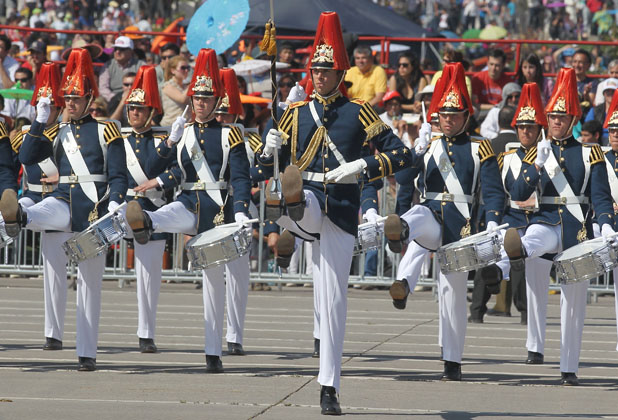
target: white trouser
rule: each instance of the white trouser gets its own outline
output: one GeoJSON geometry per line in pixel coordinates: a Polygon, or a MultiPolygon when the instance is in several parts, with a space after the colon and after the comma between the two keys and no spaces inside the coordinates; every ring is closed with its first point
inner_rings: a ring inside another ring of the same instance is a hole
{"type": "Polygon", "coordinates": [[[527,336],[526,347],[528,351],[544,354],[548,298],[548,294],[550,282],[550,273],[553,261],[540,258],[527,259],[525,268],[526,278],[527,306],[527,336]]]}
{"type": "Polygon", "coordinates": [[[305,274],[310,275],[312,274],[313,267],[312,260],[312,247],[310,243],[300,238],[296,238],[296,247],[290,261],[290,265],[287,272],[295,274],[302,272],[303,262],[300,257],[301,257],[301,249],[304,254],[305,268],[305,274]]]}
{"type": "Polygon", "coordinates": [[[320,245],[318,240],[311,242],[312,267],[313,287],[314,315],[314,324],[313,335],[314,339],[320,339],[320,323],[319,302],[320,290],[319,290],[321,282],[319,281],[320,275],[320,245]]]}
{"type": "MultiPolygon", "coordinates": [[[[105,254],[79,263],[77,273],[76,349],[78,357],[85,357],[96,358],[100,309],[102,278],[105,266],[105,254]]],[[[70,231],[70,210],[67,202],[51,197],[49,197],[27,209],[27,229],[70,231]]]]}
{"type": "Polygon", "coordinates": [[[197,214],[190,212],[181,202],[175,201],[165,205],[153,212],[147,210],[146,212],[151,218],[153,230],[156,232],[173,233],[182,233],[192,235],[196,235],[197,214]]]}
{"type": "Polygon", "coordinates": [[[319,318],[320,358],[320,368],[317,382],[324,386],[332,386],[339,389],[347,307],[347,292],[349,275],[355,238],[334,224],[321,210],[318,202],[313,192],[304,190],[306,206],[302,220],[294,223],[287,216],[283,216],[277,221],[279,225],[296,233],[303,234],[296,225],[307,232],[320,234],[319,257],[319,277],[314,277],[314,291],[317,295],[319,318]]]}
{"type": "Polygon", "coordinates": [[[62,248],[62,244],[72,237],[73,233],[63,232],[43,232],[41,238],[41,244],[43,268],[44,291],[45,325],[44,333],[46,337],[52,338],[63,341],[64,326],[67,300],[67,269],[68,259],[65,252],[62,248]]]}
{"type": "MultiPolygon", "coordinates": [[[[560,371],[577,373],[578,369],[585,316],[587,292],[589,281],[575,283],[561,286],[561,350],[560,371]]],[[[555,226],[544,224],[532,224],[526,229],[526,233],[522,238],[522,243],[527,255],[527,262],[533,259],[537,259],[547,253],[558,253],[562,251],[562,225],[555,226]]],[[[542,279],[545,275],[541,275],[536,281],[547,281],[542,279]]],[[[527,282],[532,280],[527,278],[527,282]]]]}
{"type": "Polygon", "coordinates": [[[143,245],[134,240],[135,262],[135,269],[137,281],[138,322],[137,337],[144,338],[154,339],[156,326],[156,315],[162,277],[162,258],[165,247],[165,240],[153,240],[143,245]]]}
{"type": "Polygon", "coordinates": [[[226,264],[226,291],[227,313],[227,326],[226,341],[239,344],[243,344],[243,334],[249,287],[250,278],[249,255],[248,253],[243,256],[226,264]]]}

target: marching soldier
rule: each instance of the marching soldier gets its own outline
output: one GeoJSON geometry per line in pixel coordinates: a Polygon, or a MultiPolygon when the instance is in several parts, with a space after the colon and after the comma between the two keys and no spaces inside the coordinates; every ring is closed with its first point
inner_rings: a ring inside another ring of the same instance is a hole
{"type": "MultiPolygon", "coordinates": [[[[489,141],[472,141],[465,131],[468,119],[473,111],[464,80],[464,70],[459,62],[445,65],[443,73],[436,86],[428,114],[437,111],[442,134],[440,138],[430,142],[428,134],[432,131],[429,123],[423,123],[422,134],[416,142],[412,166],[419,175],[418,185],[423,201],[420,205],[416,205],[402,216],[390,215],[385,223],[385,234],[392,252],[400,252],[404,240],[410,239],[420,246],[432,250],[470,235],[472,198],[477,189],[481,188],[488,230],[494,231],[502,217],[504,198],[497,161],[489,141]]],[[[466,312],[467,282],[467,273],[454,272],[449,274],[440,273],[439,286],[441,293],[439,312],[444,365],[443,380],[461,380],[461,365],[467,322],[466,312]]],[[[391,285],[390,293],[395,305],[405,306],[410,290],[408,279],[397,280],[391,285]]]]}
{"type": "MultiPolygon", "coordinates": [[[[609,237],[614,231],[614,214],[602,151],[598,145],[581,144],[572,136],[572,128],[581,115],[574,71],[568,67],[560,70],[554,91],[547,105],[549,139],[539,142],[536,148],[531,149],[524,158],[520,175],[510,192],[513,200],[525,201],[540,187],[539,211],[531,217],[529,226],[522,237],[516,229],[507,229],[504,239],[504,249],[510,260],[510,269],[522,272],[526,269],[524,262],[536,259],[547,253],[556,253],[593,237],[591,213],[591,204],[594,209],[603,237],[609,237]]],[[[566,385],[578,385],[577,375],[587,296],[588,280],[561,286],[561,384],[566,385]]],[[[548,270],[542,275],[538,272],[538,278],[550,276],[548,270]]]]}
{"type": "MultiPolygon", "coordinates": [[[[64,330],[64,320],[66,311],[67,289],[67,268],[68,259],[62,248],[57,246],[70,238],[71,233],[65,232],[49,232],[43,231],[41,237],[41,246],[43,261],[44,295],[45,311],[45,333],[46,341],[43,346],[43,350],[61,350],[64,330]]],[[[45,111],[46,106],[37,107],[36,122],[44,127],[42,135],[46,140],[53,144],[56,140],[59,129],[58,118],[64,106],[64,99],[60,91],[61,76],[58,64],[48,62],[43,64],[38,74],[33,97],[31,102],[32,106],[37,106],[39,101],[49,102],[49,112],[45,111]]],[[[22,208],[26,209],[40,202],[57,188],[58,176],[58,169],[52,156],[32,165],[24,165],[25,190],[18,202],[22,208]]],[[[17,133],[11,142],[14,153],[18,154],[25,137],[33,141],[37,134],[31,127],[30,131],[17,133]]]]}
{"type": "MultiPolygon", "coordinates": [[[[73,49],[70,54],[61,85],[70,122],[59,126],[56,143],[52,143],[44,134],[47,119],[42,117],[50,112],[50,101],[42,97],[37,104],[38,120],[34,122],[20,149],[19,158],[24,165],[32,165],[52,156],[58,165],[59,179],[58,188],[38,203],[26,209],[17,202],[15,193],[10,190],[4,192],[0,201],[0,210],[4,216],[8,235],[16,236],[22,228],[68,232],[82,232],[108,210],[112,211],[124,201],[127,188],[125,153],[120,133],[114,124],[97,122],[88,114],[89,106],[98,93],[90,55],[83,49],[73,49]]],[[[79,263],[77,277],[77,333],[76,345],[79,371],[92,371],[96,369],[96,358],[102,277],[105,265],[105,254],[79,263]]],[[[60,249],[62,241],[53,245],[60,249]]]]}
{"type": "MultiPolygon", "coordinates": [[[[618,126],[618,95],[614,94],[614,97],[607,112],[607,116],[604,122],[604,128],[607,128],[609,132],[609,144],[612,149],[605,153],[605,160],[609,184],[614,205],[614,214],[618,214],[618,126]]],[[[618,267],[613,272],[615,297],[618,296],[618,267]]],[[[618,321],[618,299],[615,298],[616,318],[618,321]]],[[[616,348],[618,352],[618,344],[616,348]]]]}
{"type": "MultiPolygon", "coordinates": [[[[142,66],[138,71],[126,101],[127,119],[133,130],[123,141],[126,155],[129,188],[126,194],[130,201],[138,201],[141,207],[150,211],[154,211],[166,204],[164,190],[176,184],[167,177],[174,157],[163,159],[158,155],[157,148],[161,142],[165,140],[165,136],[154,135],[152,129],[154,116],[163,112],[159,95],[156,72],[154,66],[142,66]]],[[[144,244],[134,241],[135,253],[135,268],[137,280],[138,320],[138,334],[139,350],[143,353],[155,353],[157,348],[154,342],[157,308],[162,276],[162,257],[169,234],[161,233],[153,233],[148,243],[144,244]]]]}
{"type": "MultiPolygon", "coordinates": [[[[157,151],[164,159],[176,153],[178,166],[169,172],[168,179],[180,183],[182,190],[174,202],[166,205],[155,211],[144,210],[137,200],[128,203],[126,216],[138,243],[147,244],[152,232],[183,233],[193,235],[207,231],[224,222],[246,223],[250,190],[249,167],[241,131],[235,127],[223,127],[214,120],[214,113],[217,105],[225,93],[220,80],[215,50],[202,49],[198,55],[193,77],[188,90],[196,121],[184,127],[184,118],[179,116],[172,126],[172,131],[167,141],[159,145],[157,151]]],[[[224,265],[203,270],[203,295],[205,326],[206,371],[210,373],[220,373],[224,371],[221,359],[224,310],[225,300],[224,265]]],[[[229,268],[238,262],[234,261],[225,265],[227,282],[246,282],[248,277],[235,279],[236,272],[229,268]]]]}
{"type": "Polygon", "coordinates": [[[336,395],[339,388],[346,314],[348,279],[355,237],[358,230],[358,212],[360,208],[360,192],[357,175],[366,172],[371,180],[381,178],[409,165],[410,153],[395,134],[383,123],[369,104],[359,100],[348,100],[339,89],[349,64],[342,38],[338,15],[333,12],[323,12],[319,21],[310,64],[312,83],[315,90],[312,100],[294,103],[286,109],[279,123],[279,130],[271,129],[265,136],[263,153],[258,159],[263,170],[273,171],[273,153],[279,153],[279,159],[286,167],[281,180],[283,197],[287,214],[278,219],[279,225],[303,237],[320,238],[319,253],[313,257],[319,259],[319,275],[313,277],[317,282],[320,347],[320,365],[318,381],[321,385],[320,400],[322,414],[341,415],[341,409],[336,395]],[[371,141],[381,153],[368,157],[367,145],[371,141]]]}

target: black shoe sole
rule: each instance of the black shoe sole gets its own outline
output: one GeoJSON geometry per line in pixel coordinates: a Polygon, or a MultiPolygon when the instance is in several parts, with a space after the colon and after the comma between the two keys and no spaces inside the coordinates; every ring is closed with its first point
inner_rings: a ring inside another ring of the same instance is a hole
{"type": "Polygon", "coordinates": [[[384,223],[384,233],[388,241],[388,245],[391,251],[395,253],[401,253],[403,246],[401,238],[402,228],[403,228],[401,220],[398,215],[392,214],[387,216],[387,218],[384,223]]]}
{"type": "Polygon", "coordinates": [[[150,237],[150,233],[146,226],[146,217],[141,206],[137,200],[128,202],[126,214],[126,219],[133,232],[134,238],[136,242],[143,245],[149,242],[150,237]]]}
{"type": "Polygon", "coordinates": [[[518,232],[516,228],[508,228],[505,234],[503,243],[504,249],[509,259],[519,259],[523,257],[522,250],[522,246],[521,239],[518,232]]]}

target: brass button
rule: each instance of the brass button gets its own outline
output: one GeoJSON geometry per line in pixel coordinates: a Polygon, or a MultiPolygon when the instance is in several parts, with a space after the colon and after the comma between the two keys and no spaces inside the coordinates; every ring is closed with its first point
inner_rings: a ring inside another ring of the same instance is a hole
{"type": "Polygon", "coordinates": [[[76,138],[80,138],[80,134],[76,134],[75,136],[76,138]]]}
{"type": "Polygon", "coordinates": [[[119,198],[122,198],[124,196],[121,194],[119,194],[119,198]]]}
{"type": "Polygon", "coordinates": [[[559,209],[559,213],[563,213],[563,209],[559,209]]]}
{"type": "Polygon", "coordinates": [[[173,176],[171,175],[169,175],[169,179],[173,179],[173,176]]]}
{"type": "Polygon", "coordinates": [[[328,106],[326,104],[324,107],[324,111],[327,111],[328,110],[328,106]]]}
{"type": "Polygon", "coordinates": [[[203,144],[204,144],[204,140],[201,140],[200,143],[203,144]]]}
{"type": "Polygon", "coordinates": [[[326,166],[324,170],[326,171],[324,172],[326,172],[330,171],[329,170],[328,166],[327,168],[326,166]]]}
{"type": "Polygon", "coordinates": [[[447,204],[443,201],[442,203],[441,201],[441,205],[444,206],[447,204]]]}
{"type": "Polygon", "coordinates": [[[80,127],[78,124],[76,127],[76,130],[79,130],[80,128],[80,127]]]}
{"type": "Polygon", "coordinates": [[[71,188],[74,188],[75,186],[75,184],[71,184],[71,188]]]}
{"type": "Polygon", "coordinates": [[[560,150],[563,151],[565,150],[564,147],[560,147],[560,150]]]}
{"type": "Polygon", "coordinates": [[[140,140],[136,140],[136,144],[139,144],[140,142],[140,140]]]}
{"type": "Polygon", "coordinates": [[[323,118],[324,122],[327,122],[328,120],[329,119],[325,117],[323,118]]]}
{"type": "Polygon", "coordinates": [[[136,149],[136,153],[139,153],[141,151],[138,149],[136,149]]]}
{"type": "Polygon", "coordinates": [[[562,172],[565,172],[566,170],[566,168],[562,168],[562,172]]]}
{"type": "Polygon", "coordinates": [[[562,156],[560,159],[561,162],[564,162],[565,160],[564,156],[563,158],[562,156]]]}
{"type": "Polygon", "coordinates": [[[526,179],[525,177],[526,181],[530,181],[530,177],[526,177],[526,179]]]}
{"type": "Polygon", "coordinates": [[[260,169],[258,171],[259,174],[262,174],[263,171],[260,169]]]}
{"type": "Polygon", "coordinates": [[[450,151],[448,152],[449,156],[452,156],[454,154],[452,153],[454,152],[450,151]]]}
{"type": "Polygon", "coordinates": [[[200,129],[200,133],[203,133],[205,131],[202,129],[200,129]]]}
{"type": "Polygon", "coordinates": [[[527,169],[523,169],[525,170],[522,172],[527,173],[527,169]]]}

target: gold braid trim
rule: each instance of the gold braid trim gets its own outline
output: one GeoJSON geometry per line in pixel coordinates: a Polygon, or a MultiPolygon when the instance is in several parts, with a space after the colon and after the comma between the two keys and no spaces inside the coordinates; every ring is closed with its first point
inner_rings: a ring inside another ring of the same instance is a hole
{"type": "Polygon", "coordinates": [[[589,158],[590,160],[590,164],[593,165],[599,163],[604,162],[604,156],[602,150],[598,144],[596,144],[588,147],[591,147],[591,153],[589,158]]]}
{"type": "Polygon", "coordinates": [[[115,123],[111,122],[106,122],[105,124],[104,133],[104,137],[107,144],[109,144],[115,140],[117,139],[121,139],[122,137],[115,123]]]}
{"type": "Polygon", "coordinates": [[[241,131],[238,127],[232,127],[228,135],[228,141],[230,146],[230,150],[239,145],[244,144],[244,142],[241,131]]]}
{"type": "Polygon", "coordinates": [[[385,168],[384,161],[381,154],[377,154],[373,156],[378,162],[379,173],[376,177],[369,179],[369,183],[375,180],[383,178],[385,175],[385,168]]]}
{"type": "Polygon", "coordinates": [[[57,136],[59,131],[59,124],[56,124],[52,126],[44,130],[44,131],[43,135],[52,143],[57,136]]]}
{"type": "Polygon", "coordinates": [[[315,156],[319,147],[323,143],[326,133],[326,129],[324,126],[320,126],[315,132],[311,139],[307,148],[303,154],[301,155],[300,159],[296,160],[296,141],[293,141],[292,154],[292,164],[298,166],[301,172],[305,170],[309,165],[315,156]]]}
{"type": "MultiPolygon", "coordinates": [[[[382,160],[388,164],[388,172],[383,174],[385,175],[383,176],[387,176],[392,174],[393,173],[391,160],[390,159],[386,153],[381,153],[380,156],[384,159],[382,160]]],[[[386,172],[386,166],[384,169],[384,172],[386,172]]]]}
{"type": "Polygon", "coordinates": [[[479,151],[480,161],[481,163],[488,159],[492,157],[496,157],[490,142],[487,140],[482,140],[479,146],[479,151]]]}
{"type": "Polygon", "coordinates": [[[262,145],[260,136],[257,133],[249,132],[247,138],[248,136],[248,141],[250,146],[254,153],[258,153],[262,145]]]}
{"type": "Polygon", "coordinates": [[[497,158],[498,163],[500,171],[503,169],[504,161],[504,157],[505,153],[500,153],[497,158]]]}
{"type": "Polygon", "coordinates": [[[526,154],[523,160],[523,162],[531,165],[535,162],[537,154],[537,149],[535,145],[534,147],[530,148],[526,154]]]}
{"type": "Polygon", "coordinates": [[[10,141],[12,150],[16,153],[18,153],[21,146],[23,142],[23,137],[24,133],[20,129],[14,136],[10,141]]]}
{"type": "Polygon", "coordinates": [[[382,132],[390,129],[385,123],[380,120],[381,121],[376,121],[372,123],[372,124],[365,128],[365,131],[367,135],[367,139],[370,139],[376,136],[382,132]]]}
{"type": "Polygon", "coordinates": [[[0,121],[0,139],[7,137],[9,137],[8,131],[6,125],[4,121],[0,121]]]}

